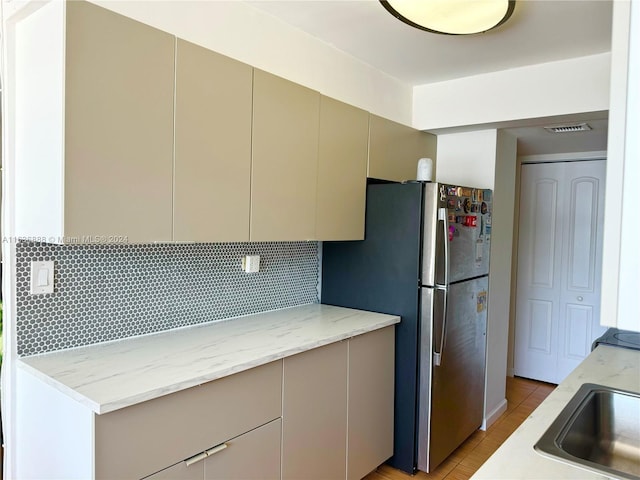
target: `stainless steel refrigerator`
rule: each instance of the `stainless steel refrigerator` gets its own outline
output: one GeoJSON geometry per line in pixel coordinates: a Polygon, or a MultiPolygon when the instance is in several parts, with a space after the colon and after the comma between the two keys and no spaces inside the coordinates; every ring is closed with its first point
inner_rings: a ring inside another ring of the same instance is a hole
{"type": "Polygon", "coordinates": [[[324,242],[322,249],[322,303],[400,315],[401,321],[396,328],[394,456],[388,461],[392,466],[411,473],[417,470],[432,471],[470,435],[481,426],[483,418],[489,257],[491,233],[492,192],[487,190],[428,182],[368,184],[365,232],[365,240],[349,242],[324,242]]]}

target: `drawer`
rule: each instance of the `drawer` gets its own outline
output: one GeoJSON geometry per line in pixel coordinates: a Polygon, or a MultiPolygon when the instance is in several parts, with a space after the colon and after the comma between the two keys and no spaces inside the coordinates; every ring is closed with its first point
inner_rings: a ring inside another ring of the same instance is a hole
{"type": "Polygon", "coordinates": [[[277,419],[269,423],[219,445],[209,450],[215,450],[202,460],[188,459],[145,478],[144,480],[260,480],[272,480],[280,478],[281,464],[281,419],[277,419]]]}
{"type": "Polygon", "coordinates": [[[204,459],[204,480],[244,480],[248,479],[257,480],[261,479],[268,480],[279,479],[281,475],[281,419],[278,419],[227,442],[226,443],[227,448],[204,459]]]}
{"type": "Polygon", "coordinates": [[[95,415],[95,475],[98,479],[129,478],[140,478],[179,462],[191,456],[267,423],[281,416],[282,374],[282,360],[274,362],[192,388],[102,415],[95,415]]]}

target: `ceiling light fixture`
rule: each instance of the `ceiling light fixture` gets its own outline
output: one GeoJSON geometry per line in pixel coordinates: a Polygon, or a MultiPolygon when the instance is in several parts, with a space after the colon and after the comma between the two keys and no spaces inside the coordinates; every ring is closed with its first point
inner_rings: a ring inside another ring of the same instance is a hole
{"type": "Polygon", "coordinates": [[[485,32],[497,27],[507,21],[515,9],[515,0],[379,0],[385,9],[395,17],[413,27],[434,33],[454,35],[466,35],[485,32]]]}

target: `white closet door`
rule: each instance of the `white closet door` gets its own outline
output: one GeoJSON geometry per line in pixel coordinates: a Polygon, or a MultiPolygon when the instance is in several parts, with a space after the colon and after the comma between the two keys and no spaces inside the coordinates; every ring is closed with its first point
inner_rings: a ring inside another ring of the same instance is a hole
{"type": "Polygon", "coordinates": [[[558,384],[589,353],[591,342],[604,331],[599,325],[599,309],[605,162],[601,161],[571,162],[523,165],[521,179],[521,199],[519,233],[514,370],[516,375],[558,384]]]}

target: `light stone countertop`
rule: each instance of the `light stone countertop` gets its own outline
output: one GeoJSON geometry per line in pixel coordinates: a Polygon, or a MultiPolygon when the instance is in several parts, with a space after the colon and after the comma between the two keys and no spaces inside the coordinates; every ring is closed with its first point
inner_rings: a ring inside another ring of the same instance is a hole
{"type": "Polygon", "coordinates": [[[312,304],[279,310],[96,345],[22,358],[18,359],[18,366],[43,381],[83,404],[96,413],[102,414],[227,376],[298,353],[398,323],[401,317],[318,304],[312,304]]]}
{"type": "Polygon", "coordinates": [[[506,480],[527,479],[531,480],[578,479],[583,480],[606,479],[610,477],[601,475],[542,456],[532,448],[583,383],[593,383],[636,392],[640,392],[640,351],[604,345],[600,345],[559,385],[473,476],[473,480],[506,480]]]}

